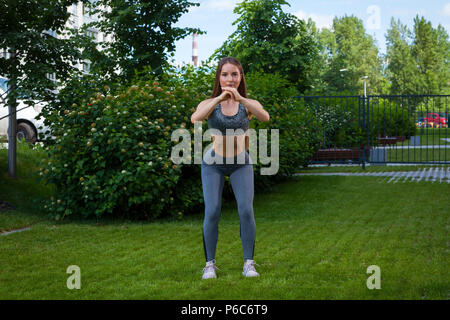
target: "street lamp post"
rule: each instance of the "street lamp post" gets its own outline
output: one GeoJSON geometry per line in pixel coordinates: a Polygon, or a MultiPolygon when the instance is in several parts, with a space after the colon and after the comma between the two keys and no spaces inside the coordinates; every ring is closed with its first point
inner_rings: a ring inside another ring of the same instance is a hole
{"type": "Polygon", "coordinates": [[[360,78],[364,80],[364,97],[367,98],[366,89],[366,79],[368,79],[368,76],[364,76],[360,78]]]}
{"type": "MultiPolygon", "coordinates": [[[[361,79],[364,80],[364,90],[363,109],[363,128],[366,128],[367,136],[367,142],[369,138],[368,133],[368,119],[366,119],[366,105],[367,107],[367,115],[369,111],[368,107],[367,94],[366,85],[366,81],[368,78],[367,74],[366,76],[362,76],[361,79]]],[[[365,170],[366,153],[365,150],[366,149],[364,145],[363,144],[361,145],[362,149],[362,153],[363,157],[362,162],[362,169],[365,170]]]]}
{"type": "Polygon", "coordinates": [[[345,90],[345,83],[343,73],[344,72],[348,71],[348,69],[346,68],[342,68],[344,69],[340,69],[339,71],[341,74],[342,79],[343,83],[343,86],[345,90]]]}

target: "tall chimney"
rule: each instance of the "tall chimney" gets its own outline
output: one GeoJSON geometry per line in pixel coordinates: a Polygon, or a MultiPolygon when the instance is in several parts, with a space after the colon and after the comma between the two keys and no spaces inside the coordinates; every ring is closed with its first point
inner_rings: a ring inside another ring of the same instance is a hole
{"type": "Polygon", "coordinates": [[[197,34],[195,33],[193,33],[193,37],[192,54],[192,61],[195,67],[197,67],[198,63],[198,59],[197,44],[197,38],[196,40],[197,34]]]}

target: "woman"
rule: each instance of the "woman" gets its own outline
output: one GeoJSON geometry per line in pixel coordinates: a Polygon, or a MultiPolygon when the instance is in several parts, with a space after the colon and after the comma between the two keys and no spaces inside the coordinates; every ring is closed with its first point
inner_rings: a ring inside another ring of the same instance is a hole
{"type": "Polygon", "coordinates": [[[253,116],[262,121],[269,121],[270,117],[258,101],[247,98],[245,81],[243,69],[239,61],[231,56],[219,60],[212,97],[201,102],[191,117],[191,123],[208,119],[209,128],[218,130],[221,134],[212,135],[214,145],[204,153],[201,169],[201,174],[205,206],[205,217],[203,227],[203,240],[206,263],[203,273],[202,279],[216,278],[215,254],[218,235],[218,225],[220,217],[222,193],[225,175],[229,175],[233,191],[237,201],[240,220],[240,233],[244,256],[243,275],[247,277],[259,276],[254,267],[255,263],[253,259],[256,228],[253,210],[254,183],[252,162],[247,151],[248,147],[247,133],[249,126],[249,121],[253,116]],[[233,134],[234,147],[226,144],[227,129],[232,129],[245,134],[233,134]],[[246,161],[237,161],[244,158],[246,161]]]}

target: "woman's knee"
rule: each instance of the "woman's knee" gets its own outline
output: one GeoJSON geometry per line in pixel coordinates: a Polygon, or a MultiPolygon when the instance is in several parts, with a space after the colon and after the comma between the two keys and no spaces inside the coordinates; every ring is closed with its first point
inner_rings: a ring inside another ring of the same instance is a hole
{"type": "Polygon", "coordinates": [[[246,204],[242,205],[239,205],[238,207],[238,211],[240,218],[244,220],[251,221],[254,219],[253,206],[250,204],[246,204]]]}
{"type": "Polygon", "coordinates": [[[212,205],[210,206],[206,206],[205,209],[205,220],[207,220],[211,222],[214,222],[220,218],[221,205],[212,205]]]}

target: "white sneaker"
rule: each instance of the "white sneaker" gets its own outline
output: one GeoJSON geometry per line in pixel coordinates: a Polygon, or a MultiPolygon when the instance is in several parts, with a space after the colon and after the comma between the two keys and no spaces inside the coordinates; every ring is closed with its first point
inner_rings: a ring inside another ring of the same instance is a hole
{"type": "Polygon", "coordinates": [[[206,262],[205,268],[203,268],[203,274],[202,279],[204,279],[217,278],[215,269],[219,269],[215,266],[215,260],[213,260],[206,262]]]}
{"type": "Polygon", "coordinates": [[[247,277],[255,277],[259,276],[259,273],[256,272],[254,265],[256,264],[254,260],[246,260],[244,264],[243,271],[243,273],[242,274],[247,277]]]}

